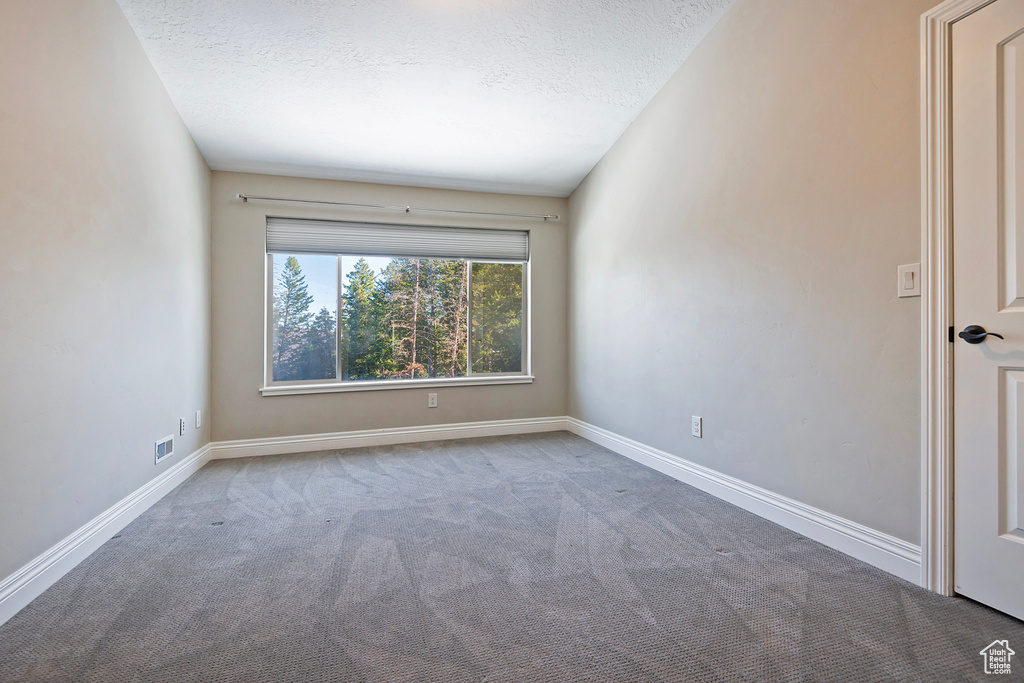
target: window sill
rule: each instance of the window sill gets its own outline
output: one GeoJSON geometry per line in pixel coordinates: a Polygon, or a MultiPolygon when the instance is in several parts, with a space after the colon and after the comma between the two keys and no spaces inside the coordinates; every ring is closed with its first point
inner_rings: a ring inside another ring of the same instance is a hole
{"type": "Polygon", "coordinates": [[[402,389],[498,385],[531,384],[535,377],[527,375],[500,376],[445,378],[410,380],[392,380],[334,383],[295,385],[276,385],[261,387],[260,392],[262,396],[279,396],[330,393],[337,393],[402,389]]]}

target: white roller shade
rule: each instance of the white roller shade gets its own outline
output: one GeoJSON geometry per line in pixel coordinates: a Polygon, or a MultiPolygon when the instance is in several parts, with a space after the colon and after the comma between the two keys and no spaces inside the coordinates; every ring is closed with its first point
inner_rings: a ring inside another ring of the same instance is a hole
{"type": "Polygon", "coordinates": [[[458,258],[476,260],[509,261],[527,261],[529,257],[529,232],[524,230],[507,230],[476,228],[464,228],[277,218],[267,218],[267,253],[326,253],[362,256],[385,256],[415,258],[458,258]]]}

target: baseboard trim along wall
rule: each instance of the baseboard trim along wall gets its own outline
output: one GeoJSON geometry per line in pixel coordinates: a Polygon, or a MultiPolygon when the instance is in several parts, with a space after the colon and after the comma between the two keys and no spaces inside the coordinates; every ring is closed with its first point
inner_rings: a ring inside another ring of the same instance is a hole
{"type": "Polygon", "coordinates": [[[920,586],[921,580],[921,551],[920,547],[832,514],[750,484],[571,417],[548,417],[409,427],[220,442],[208,444],[135,491],[0,583],[0,624],[4,623],[128,524],[211,460],[479,437],[559,431],[566,430],[789,529],[920,586]]]}
{"type": "Polygon", "coordinates": [[[216,442],[212,444],[213,459],[220,459],[283,454],[431,441],[567,430],[567,418],[561,416],[406,427],[272,438],[216,442]]]}
{"type": "Polygon", "coordinates": [[[0,624],[4,623],[131,522],[210,461],[211,447],[206,445],[174,465],[96,517],[13,574],[0,582],[0,624]]]}
{"type": "Polygon", "coordinates": [[[921,585],[921,547],[724,474],[579,420],[570,416],[567,420],[569,431],[622,455],[789,529],[917,585],[921,585]]]}

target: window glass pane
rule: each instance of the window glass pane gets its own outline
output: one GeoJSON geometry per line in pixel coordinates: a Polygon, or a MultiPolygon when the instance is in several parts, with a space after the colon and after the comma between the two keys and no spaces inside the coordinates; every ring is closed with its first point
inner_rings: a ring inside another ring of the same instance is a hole
{"type": "Polygon", "coordinates": [[[472,263],[472,373],[511,373],[522,372],[522,330],[523,302],[522,298],[523,264],[472,263]]]}
{"type": "Polygon", "coordinates": [[[459,260],[365,257],[342,256],[342,371],[344,380],[372,380],[458,377],[466,375],[467,283],[467,263],[459,260]]]}
{"type": "Polygon", "coordinates": [[[273,259],[273,381],[292,381],[337,379],[336,351],[337,347],[337,257],[321,255],[288,255],[274,254],[273,259]]]}

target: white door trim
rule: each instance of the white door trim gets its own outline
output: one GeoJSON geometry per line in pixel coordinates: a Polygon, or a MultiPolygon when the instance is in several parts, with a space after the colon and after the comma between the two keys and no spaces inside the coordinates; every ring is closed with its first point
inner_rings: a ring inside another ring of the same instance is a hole
{"type": "Polygon", "coordinates": [[[922,217],[922,256],[923,276],[922,325],[922,465],[921,586],[945,595],[953,595],[953,478],[952,347],[948,336],[952,318],[952,132],[951,97],[952,24],[996,0],[947,0],[924,14],[921,21],[922,61],[921,81],[922,217]]]}

